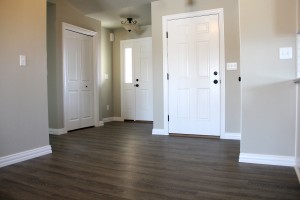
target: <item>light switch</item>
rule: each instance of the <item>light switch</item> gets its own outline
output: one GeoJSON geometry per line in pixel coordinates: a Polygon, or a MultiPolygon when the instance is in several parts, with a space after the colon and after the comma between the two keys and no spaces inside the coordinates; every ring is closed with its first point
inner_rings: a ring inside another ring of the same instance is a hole
{"type": "Polygon", "coordinates": [[[20,59],[19,57],[20,61],[20,66],[26,66],[26,56],[24,55],[20,55],[20,59]]]}
{"type": "Polygon", "coordinates": [[[104,77],[106,81],[108,78],[108,74],[105,74],[105,77],[104,77]]]}
{"type": "Polygon", "coordinates": [[[237,70],[237,63],[227,63],[226,67],[228,71],[229,70],[237,70]]]}
{"type": "Polygon", "coordinates": [[[282,47],[284,48],[280,48],[279,51],[279,55],[280,59],[292,59],[293,57],[292,53],[293,55],[292,47],[282,47]]]}

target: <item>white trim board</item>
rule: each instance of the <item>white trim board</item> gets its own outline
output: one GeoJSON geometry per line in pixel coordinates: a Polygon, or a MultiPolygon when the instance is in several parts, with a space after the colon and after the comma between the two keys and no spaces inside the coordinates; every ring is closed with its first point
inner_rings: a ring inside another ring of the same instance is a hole
{"type": "Polygon", "coordinates": [[[104,123],[116,121],[118,122],[122,122],[125,120],[121,117],[110,117],[108,118],[103,118],[102,122],[104,123]]]}
{"type": "Polygon", "coordinates": [[[169,134],[167,130],[163,129],[152,129],[152,135],[163,135],[168,136],[169,134]]]}
{"type": "Polygon", "coordinates": [[[50,145],[48,145],[43,147],[42,147],[26,151],[25,151],[7,156],[3,157],[0,157],[0,168],[3,167],[14,164],[24,161],[28,160],[45,155],[53,153],[50,145]]]}
{"type": "Polygon", "coordinates": [[[296,157],[290,156],[284,156],[268,155],[256,154],[240,153],[239,160],[239,162],[244,163],[261,164],[270,165],[283,166],[294,167],[296,163],[295,158],[296,157]]]}
{"type": "Polygon", "coordinates": [[[241,133],[234,133],[224,132],[226,133],[222,135],[221,138],[221,139],[232,140],[241,140],[241,133]]]}
{"type": "Polygon", "coordinates": [[[299,167],[295,167],[295,170],[300,184],[300,168],[299,167]]]}
{"type": "Polygon", "coordinates": [[[60,135],[65,134],[68,132],[64,129],[49,129],[49,134],[56,135],[60,135]]]}
{"type": "MultiPolygon", "coordinates": [[[[241,133],[232,133],[226,132],[221,138],[221,139],[232,140],[241,140],[241,133]]],[[[152,129],[152,135],[169,135],[168,130],[164,129],[152,129]]]]}
{"type": "Polygon", "coordinates": [[[173,20],[184,18],[202,16],[207,15],[218,14],[219,18],[220,44],[220,71],[222,83],[221,86],[221,107],[220,114],[221,112],[220,129],[220,137],[223,138],[225,137],[225,48],[224,15],[224,10],[225,9],[221,8],[216,9],[200,11],[185,13],[170,15],[162,17],[163,31],[162,33],[163,47],[163,93],[164,121],[164,127],[169,133],[168,122],[168,117],[169,109],[168,103],[169,99],[168,94],[169,94],[168,87],[168,83],[167,76],[168,72],[167,53],[167,38],[164,36],[168,29],[168,21],[173,20]]]}

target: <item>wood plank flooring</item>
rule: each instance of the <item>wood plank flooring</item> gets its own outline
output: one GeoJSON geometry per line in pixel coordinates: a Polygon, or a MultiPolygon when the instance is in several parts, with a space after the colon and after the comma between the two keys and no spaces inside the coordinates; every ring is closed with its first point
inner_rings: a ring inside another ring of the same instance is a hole
{"type": "Polygon", "coordinates": [[[61,136],[49,136],[54,154],[44,156],[0,169],[0,200],[18,199],[33,200],[61,199],[65,200],[72,199],[79,200],[91,199],[104,200],[108,199],[119,200],[208,200],[238,200],[261,199],[300,200],[300,187],[293,168],[238,163],[239,147],[239,142],[215,139],[162,136],[151,136],[152,124],[111,122],[102,127],[85,129],[71,132],[61,136]]]}

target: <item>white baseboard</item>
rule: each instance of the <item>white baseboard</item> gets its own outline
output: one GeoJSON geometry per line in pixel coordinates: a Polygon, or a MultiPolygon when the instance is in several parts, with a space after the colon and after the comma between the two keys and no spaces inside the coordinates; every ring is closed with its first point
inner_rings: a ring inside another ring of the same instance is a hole
{"type": "Polygon", "coordinates": [[[98,127],[104,126],[104,121],[99,121],[98,125],[100,126],[98,127]]]}
{"type": "Polygon", "coordinates": [[[152,129],[152,135],[164,135],[168,136],[169,135],[168,131],[167,131],[164,129],[152,129]]]}
{"type": "Polygon", "coordinates": [[[294,167],[296,163],[295,161],[295,157],[283,156],[268,155],[254,154],[240,153],[239,160],[239,162],[245,163],[260,164],[272,165],[281,166],[285,166],[294,167]]]}
{"type": "Polygon", "coordinates": [[[49,134],[58,135],[66,134],[68,132],[64,129],[49,129],[49,134]]]}
{"type": "Polygon", "coordinates": [[[46,146],[30,150],[18,153],[3,157],[0,157],[0,168],[3,167],[14,164],[31,159],[41,156],[53,153],[50,145],[49,145],[47,146],[46,146]]]}
{"type": "Polygon", "coordinates": [[[113,117],[113,121],[123,122],[125,120],[121,117],[113,117]]]}
{"type": "Polygon", "coordinates": [[[120,122],[124,121],[124,119],[120,117],[111,117],[107,118],[103,118],[103,123],[111,122],[115,121],[119,121],[120,122]]]}
{"type": "Polygon", "coordinates": [[[232,133],[226,132],[225,134],[221,136],[221,139],[234,140],[241,140],[241,133],[232,133]]]}
{"type": "Polygon", "coordinates": [[[113,121],[113,117],[108,117],[110,118],[103,118],[103,123],[112,122],[113,121]]]}
{"type": "Polygon", "coordinates": [[[295,167],[295,170],[300,184],[300,167],[298,166],[299,167],[295,167]]]}

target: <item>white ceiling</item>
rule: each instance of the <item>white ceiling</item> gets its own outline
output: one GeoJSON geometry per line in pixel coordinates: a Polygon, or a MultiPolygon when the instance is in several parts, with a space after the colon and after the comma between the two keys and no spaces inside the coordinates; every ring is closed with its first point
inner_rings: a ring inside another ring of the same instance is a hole
{"type": "Polygon", "coordinates": [[[103,26],[107,28],[111,28],[112,29],[121,27],[121,21],[128,17],[131,17],[137,20],[139,25],[151,25],[151,2],[157,0],[70,0],[68,1],[84,14],[90,17],[101,21],[103,26]]]}

